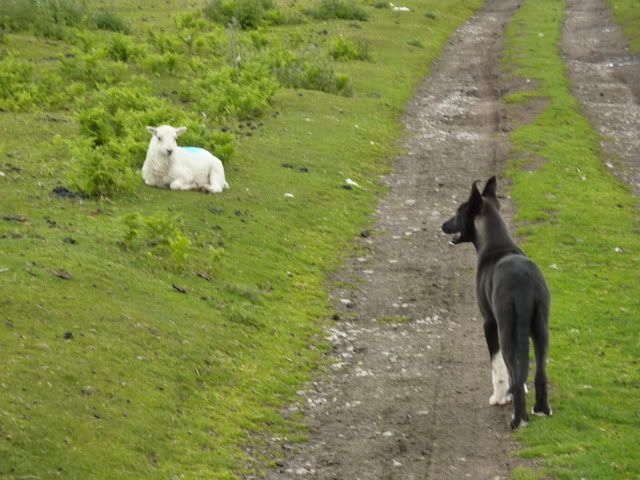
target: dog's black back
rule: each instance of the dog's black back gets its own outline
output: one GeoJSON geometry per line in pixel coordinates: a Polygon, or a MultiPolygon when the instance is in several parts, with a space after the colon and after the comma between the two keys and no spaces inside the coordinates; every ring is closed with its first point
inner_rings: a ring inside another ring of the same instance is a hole
{"type": "Polygon", "coordinates": [[[496,178],[492,177],[487,183],[481,195],[474,182],[469,199],[458,208],[456,215],[443,224],[442,228],[445,233],[456,234],[451,241],[452,245],[469,241],[475,246],[478,256],[476,279],[476,290],[479,307],[484,319],[485,334],[494,370],[494,394],[490,400],[490,404],[503,404],[509,401],[507,393],[513,397],[514,415],[511,424],[515,429],[528,420],[524,390],[528,372],[528,340],[530,336],[533,340],[536,354],[536,401],[532,412],[539,415],[551,415],[547,397],[546,357],[548,348],[548,320],[550,295],[542,273],[534,262],[525,255],[512,239],[499,212],[499,204],[496,194],[496,178]],[[500,372],[495,373],[501,361],[500,356],[504,359],[509,378],[500,380],[500,372]],[[508,381],[508,389],[500,392],[498,383],[508,381]]]}

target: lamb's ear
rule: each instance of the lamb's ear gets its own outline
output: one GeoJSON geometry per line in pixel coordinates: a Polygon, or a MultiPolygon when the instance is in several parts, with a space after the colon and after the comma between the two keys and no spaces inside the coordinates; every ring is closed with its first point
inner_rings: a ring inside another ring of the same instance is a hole
{"type": "Polygon", "coordinates": [[[184,127],[179,127],[175,129],[176,133],[176,135],[180,135],[186,131],[187,129],[187,127],[186,127],[182,126],[184,127]]]}
{"type": "Polygon", "coordinates": [[[147,131],[153,135],[156,135],[157,131],[157,128],[149,126],[146,127],[147,131]]]}
{"type": "Polygon", "coordinates": [[[490,201],[499,209],[499,202],[497,196],[497,180],[495,176],[493,176],[486,183],[481,196],[490,201]]]}

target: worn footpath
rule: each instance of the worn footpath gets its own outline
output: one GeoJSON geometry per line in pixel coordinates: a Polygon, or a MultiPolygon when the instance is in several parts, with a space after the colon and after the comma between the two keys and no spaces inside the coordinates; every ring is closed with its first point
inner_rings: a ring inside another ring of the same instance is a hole
{"type": "Polygon", "coordinates": [[[499,63],[503,31],[519,2],[493,0],[455,34],[409,107],[404,121],[408,130],[407,154],[397,159],[387,180],[390,192],[378,207],[376,228],[362,239],[366,253],[352,261],[339,275],[342,286],[352,281],[358,286],[334,291],[341,318],[327,334],[333,346],[330,375],[307,385],[302,394],[310,429],[310,443],[285,449],[294,449],[268,479],[350,479],[507,479],[514,462],[508,453],[515,445],[508,428],[509,409],[488,406],[492,391],[490,365],[474,293],[475,253],[470,245],[452,248],[439,226],[467,196],[472,181],[499,173],[508,150],[501,127],[499,63]]]}

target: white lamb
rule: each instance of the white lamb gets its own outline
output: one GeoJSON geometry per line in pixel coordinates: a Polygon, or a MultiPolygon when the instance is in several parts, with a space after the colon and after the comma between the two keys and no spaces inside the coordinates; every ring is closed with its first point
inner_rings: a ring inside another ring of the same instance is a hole
{"type": "Polygon", "coordinates": [[[221,161],[205,149],[197,147],[179,147],[176,142],[178,136],[186,131],[186,127],[175,128],[167,125],[146,128],[152,135],[142,169],[142,173],[144,180],[147,185],[164,188],[168,187],[173,190],[198,190],[203,189],[211,193],[218,193],[229,187],[225,179],[224,167],[221,161]]]}

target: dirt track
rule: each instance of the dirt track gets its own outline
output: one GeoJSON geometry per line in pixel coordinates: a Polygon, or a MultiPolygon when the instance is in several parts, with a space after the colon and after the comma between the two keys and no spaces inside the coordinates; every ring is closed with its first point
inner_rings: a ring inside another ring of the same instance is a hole
{"type": "Polygon", "coordinates": [[[620,28],[614,25],[612,17],[603,0],[570,0],[563,32],[562,52],[573,84],[573,92],[602,138],[601,145],[605,154],[606,165],[631,186],[636,195],[640,194],[640,58],[630,54],[620,28]]]}
{"type": "MultiPolygon", "coordinates": [[[[391,191],[378,207],[376,230],[362,241],[368,254],[352,261],[339,276],[343,281],[357,280],[358,288],[333,292],[341,318],[327,334],[333,345],[331,375],[308,385],[302,393],[310,429],[310,443],[293,447],[285,445],[289,457],[267,477],[272,480],[299,479],[329,480],[430,479],[507,479],[516,462],[508,452],[516,446],[508,427],[510,408],[490,407],[491,373],[474,292],[475,253],[470,245],[450,247],[440,229],[441,223],[467,195],[471,181],[499,173],[509,150],[504,132],[524,114],[501,111],[499,100],[502,89],[499,67],[503,31],[521,0],[488,0],[486,7],[456,33],[409,107],[404,121],[410,134],[406,156],[398,158],[387,181],[391,191]],[[397,324],[385,320],[402,317],[411,320],[397,324]]],[[[569,52],[571,30],[576,12],[590,11],[584,18],[596,19],[604,16],[597,0],[573,1],[565,30],[564,52],[570,63],[579,61],[569,52]],[[591,5],[583,9],[578,3],[591,5]]],[[[619,161],[614,168],[632,183],[639,179],[633,160],[619,161]]],[[[597,39],[611,27],[595,22],[598,26],[587,33],[597,39]]],[[[605,59],[618,50],[602,51],[596,47],[590,54],[605,59]]],[[[588,89],[571,69],[577,92],[588,89]]],[[[618,148],[637,154],[637,146],[628,143],[618,148]]],[[[545,105],[531,105],[526,118],[545,105]]],[[[502,199],[508,218],[511,208],[508,199],[502,199]]],[[[612,76],[625,82],[619,71],[612,76]]],[[[620,89],[611,85],[606,92],[620,89]]]]}

